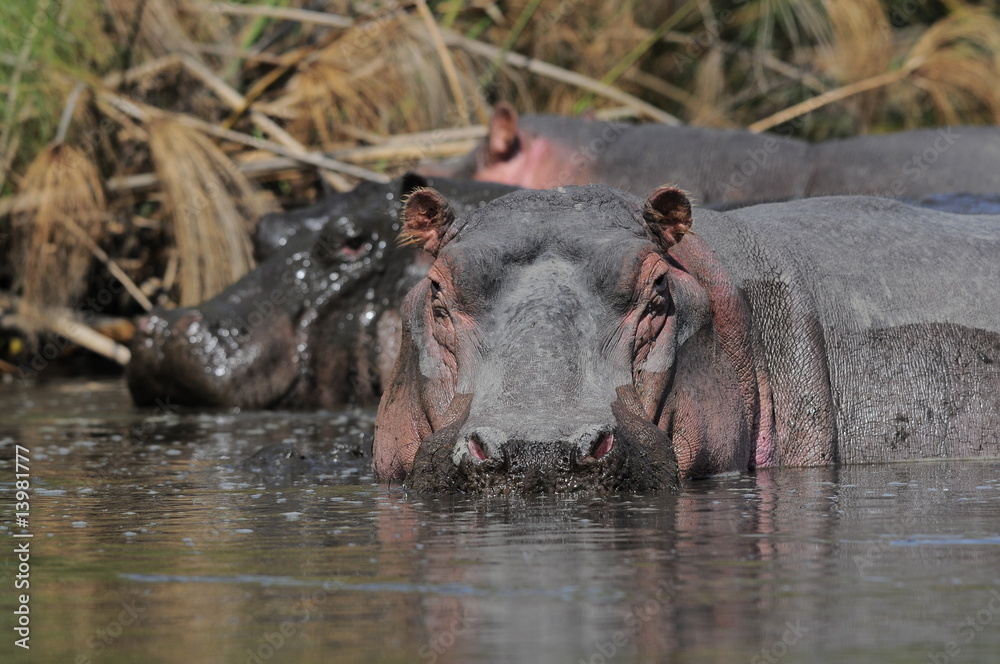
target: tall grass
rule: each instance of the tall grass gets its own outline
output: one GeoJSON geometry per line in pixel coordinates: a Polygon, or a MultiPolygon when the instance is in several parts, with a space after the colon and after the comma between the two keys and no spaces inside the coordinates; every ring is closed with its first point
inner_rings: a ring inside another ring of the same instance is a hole
{"type": "Polygon", "coordinates": [[[23,188],[33,193],[30,198],[23,198],[13,211],[13,237],[16,243],[25,248],[18,257],[18,271],[21,278],[22,298],[31,310],[43,305],[70,306],[86,291],[86,279],[91,257],[88,238],[92,243],[101,239],[107,219],[106,204],[101,178],[94,164],[80,149],[64,144],[58,144],[42,149],[24,175],[23,188]]]}
{"type": "Polygon", "coordinates": [[[179,272],[180,304],[188,306],[196,304],[220,291],[253,267],[251,236],[254,221],[270,209],[259,197],[255,187],[214,143],[198,131],[169,120],[160,120],[148,124],[150,150],[156,170],[163,185],[168,207],[166,211],[171,221],[169,233],[176,245],[180,259],[179,272]]]}

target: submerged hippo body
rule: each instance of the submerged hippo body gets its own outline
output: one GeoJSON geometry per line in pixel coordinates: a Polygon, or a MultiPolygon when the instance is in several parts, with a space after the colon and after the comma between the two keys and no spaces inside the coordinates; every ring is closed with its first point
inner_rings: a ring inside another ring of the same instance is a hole
{"type": "Polygon", "coordinates": [[[1000,129],[992,127],[956,127],[910,131],[881,136],[866,136],[811,145],[798,139],[745,131],[644,124],[636,125],[548,115],[518,116],[507,104],[496,107],[485,142],[470,155],[452,164],[425,164],[423,173],[480,179],[539,189],[601,182],[641,196],[667,181],[687,190],[694,201],[705,206],[727,206],[824,195],[854,194],[883,196],[914,200],[926,195],[951,193],[996,194],[1000,189],[1000,129]]]}
{"type": "MultiPolygon", "coordinates": [[[[423,274],[427,264],[412,248],[398,246],[400,198],[416,187],[429,184],[422,176],[410,176],[387,185],[366,183],[345,194],[337,194],[310,208],[263,217],[255,248],[260,264],[256,269],[218,295],[194,308],[158,309],[139,322],[126,375],[130,391],[138,405],[165,403],[201,406],[237,406],[247,408],[323,408],[348,402],[375,403],[398,353],[399,323],[398,307],[403,295],[423,274]]],[[[429,183],[447,189],[464,209],[474,208],[515,188],[503,185],[433,179],[429,183]]]]}
{"type": "Polygon", "coordinates": [[[667,488],[685,477],[760,467],[1000,454],[1000,216],[969,217],[919,209],[882,198],[830,197],[722,211],[692,210],[683,192],[665,186],[645,202],[604,185],[513,193],[458,219],[443,197],[429,189],[413,193],[405,210],[405,235],[422,244],[436,260],[403,302],[403,347],[377,416],[374,448],[376,473],[383,478],[406,477],[410,486],[421,491],[491,491],[667,488]]]}

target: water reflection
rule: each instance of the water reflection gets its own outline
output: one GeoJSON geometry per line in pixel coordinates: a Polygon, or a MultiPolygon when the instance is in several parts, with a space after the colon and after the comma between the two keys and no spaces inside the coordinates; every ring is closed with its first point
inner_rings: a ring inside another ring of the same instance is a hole
{"type": "MultiPolygon", "coordinates": [[[[687,485],[679,495],[501,499],[417,497],[373,484],[367,459],[356,458],[371,429],[372,413],[249,413],[133,410],[118,382],[0,387],[0,482],[10,487],[14,441],[32,450],[32,661],[419,662],[982,662],[1000,652],[1000,462],[966,461],[787,470],[718,478],[687,485]],[[285,442],[318,461],[277,487],[240,463],[263,446],[285,442]]],[[[4,528],[10,524],[11,504],[2,504],[4,528]]]]}

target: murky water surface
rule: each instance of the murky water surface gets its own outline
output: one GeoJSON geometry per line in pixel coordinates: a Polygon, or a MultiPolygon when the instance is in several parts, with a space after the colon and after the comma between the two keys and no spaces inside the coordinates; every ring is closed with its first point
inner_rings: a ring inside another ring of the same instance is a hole
{"type": "Polygon", "coordinates": [[[374,484],[367,461],[356,456],[369,445],[372,411],[314,414],[133,410],[121,381],[0,385],[0,482],[3,486],[2,625],[2,660],[48,662],[588,662],[995,662],[1000,654],[1000,462],[955,461],[830,469],[792,469],[690,483],[678,496],[492,499],[419,497],[374,484]],[[30,652],[14,647],[15,589],[13,463],[15,444],[28,448],[30,469],[30,652]],[[241,462],[261,447],[286,441],[327,464],[300,463],[295,473],[262,476],[241,462]]]}

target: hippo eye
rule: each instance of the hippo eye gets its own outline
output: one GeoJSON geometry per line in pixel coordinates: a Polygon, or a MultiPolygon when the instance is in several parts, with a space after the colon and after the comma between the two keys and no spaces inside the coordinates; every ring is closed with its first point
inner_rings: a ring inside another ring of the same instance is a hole
{"type": "Polygon", "coordinates": [[[436,318],[441,319],[448,318],[449,314],[447,306],[445,305],[441,287],[439,283],[432,279],[430,282],[431,303],[433,314],[436,318]]]}
{"type": "Polygon", "coordinates": [[[672,308],[672,299],[670,296],[669,285],[666,272],[664,272],[653,281],[649,303],[649,309],[655,310],[669,314],[672,308]]]}
{"type": "Polygon", "coordinates": [[[351,237],[344,241],[340,251],[341,258],[344,260],[356,260],[366,255],[370,245],[365,237],[360,235],[351,237]]]}
{"type": "Polygon", "coordinates": [[[665,297],[668,293],[668,287],[666,273],[662,273],[652,282],[652,291],[655,296],[665,297]]]}

